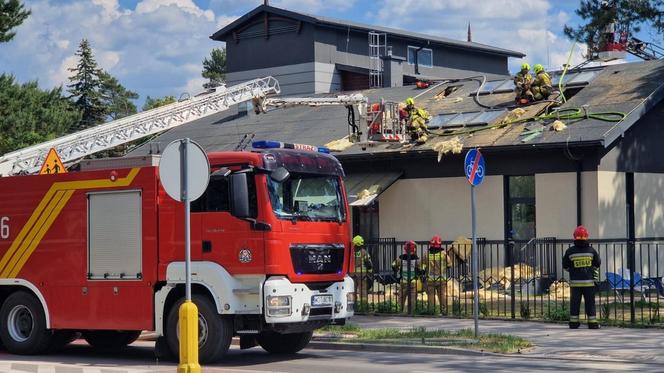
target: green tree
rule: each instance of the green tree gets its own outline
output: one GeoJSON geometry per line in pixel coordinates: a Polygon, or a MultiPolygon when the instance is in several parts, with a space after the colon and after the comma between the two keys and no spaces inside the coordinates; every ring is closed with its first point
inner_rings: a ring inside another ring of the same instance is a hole
{"type": "Polygon", "coordinates": [[[147,95],[145,103],[142,108],[143,111],[145,111],[153,109],[176,102],[177,101],[175,97],[173,96],[166,96],[162,98],[152,98],[148,96],[147,95]]]}
{"type": "Polygon", "coordinates": [[[116,120],[137,113],[137,106],[131,101],[138,99],[139,95],[137,93],[127,89],[114,77],[104,70],[100,75],[101,81],[101,86],[100,91],[103,103],[106,108],[106,112],[110,120],[116,120]]]}
{"type": "Polygon", "coordinates": [[[2,74],[0,78],[0,154],[2,154],[56,138],[68,132],[71,127],[80,121],[81,116],[77,109],[63,96],[61,87],[50,90],[40,90],[36,81],[23,84],[17,83],[13,76],[2,74]]]}
{"type": "Polygon", "coordinates": [[[75,106],[81,111],[82,115],[81,121],[71,130],[76,131],[88,128],[97,124],[104,122],[107,115],[107,110],[104,104],[101,92],[102,88],[102,70],[98,67],[93,55],[91,48],[87,40],[83,39],[80,43],[79,48],[75,54],[79,59],[77,66],[68,70],[74,74],[69,79],[70,83],[67,87],[75,106]]]}
{"type": "Polygon", "coordinates": [[[17,0],[0,0],[0,43],[9,41],[16,35],[12,30],[22,24],[25,19],[31,14],[31,10],[26,10],[21,2],[17,0]]]}
{"type": "Polygon", "coordinates": [[[225,75],[227,71],[226,51],[225,48],[214,48],[211,53],[209,59],[206,57],[203,61],[203,66],[202,77],[208,79],[208,82],[204,84],[204,88],[212,88],[220,85],[225,82],[225,75]]]}
{"type": "Polygon", "coordinates": [[[603,43],[602,36],[607,25],[615,21],[618,26],[625,27],[625,31],[632,35],[640,31],[642,26],[650,26],[660,33],[664,31],[664,13],[662,9],[664,5],[664,0],[611,0],[607,1],[597,0],[581,0],[579,7],[575,12],[584,22],[574,27],[565,25],[564,32],[570,38],[587,44],[590,51],[596,51],[603,43]]]}

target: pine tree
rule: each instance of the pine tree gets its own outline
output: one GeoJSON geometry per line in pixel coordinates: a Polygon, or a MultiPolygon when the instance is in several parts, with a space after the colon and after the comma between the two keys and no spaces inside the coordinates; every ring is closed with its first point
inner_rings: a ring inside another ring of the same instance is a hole
{"type": "Polygon", "coordinates": [[[656,31],[660,33],[664,32],[664,12],[660,9],[664,8],[664,0],[582,0],[578,8],[575,12],[586,23],[573,27],[565,25],[564,32],[569,38],[586,43],[591,52],[603,44],[602,36],[606,26],[615,21],[620,25],[626,27],[626,31],[632,35],[639,32],[643,25],[651,26],[656,31]]]}
{"type": "Polygon", "coordinates": [[[75,54],[79,58],[79,62],[75,68],[70,68],[69,71],[75,73],[69,79],[71,84],[67,86],[74,104],[82,113],[81,121],[71,130],[76,131],[88,128],[97,124],[104,122],[107,114],[107,110],[103,103],[101,91],[102,89],[102,70],[98,67],[93,55],[91,48],[87,40],[83,39],[80,44],[79,48],[75,54]]]}
{"type": "Polygon", "coordinates": [[[203,67],[202,76],[210,81],[204,84],[204,88],[212,88],[220,85],[225,82],[225,76],[227,69],[226,56],[226,52],[225,48],[214,48],[211,53],[209,59],[205,58],[203,61],[203,67]]]}
{"type": "Polygon", "coordinates": [[[31,14],[31,10],[25,10],[23,4],[17,0],[0,0],[0,43],[8,42],[16,35],[12,30],[22,24],[25,19],[31,14]]]}
{"type": "Polygon", "coordinates": [[[116,78],[112,76],[106,71],[102,71],[100,78],[101,78],[101,96],[108,116],[110,120],[116,120],[137,113],[137,106],[131,101],[139,98],[138,94],[125,88],[116,78]]]}
{"type": "Polygon", "coordinates": [[[173,103],[177,101],[175,97],[173,96],[166,96],[162,98],[152,98],[148,96],[147,95],[145,103],[142,108],[143,111],[145,111],[160,107],[166,105],[173,103]]]}

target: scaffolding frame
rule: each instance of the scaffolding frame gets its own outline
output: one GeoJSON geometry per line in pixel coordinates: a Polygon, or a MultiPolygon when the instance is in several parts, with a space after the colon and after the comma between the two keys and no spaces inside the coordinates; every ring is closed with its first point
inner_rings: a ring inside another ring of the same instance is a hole
{"type": "Polygon", "coordinates": [[[369,80],[370,78],[369,87],[372,88],[382,88],[384,79],[383,80],[384,65],[382,57],[387,55],[387,34],[371,31],[368,33],[369,49],[369,80]]]}

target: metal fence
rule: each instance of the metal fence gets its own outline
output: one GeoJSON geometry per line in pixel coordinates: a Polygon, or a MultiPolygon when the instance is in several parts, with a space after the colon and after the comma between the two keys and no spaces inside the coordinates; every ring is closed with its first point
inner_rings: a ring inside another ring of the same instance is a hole
{"type": "MultiPolygon", "coordinates": [[[[569,275],[562,267],[562,256],[572,241],[543,238],[524,242],[478,240],[480,317],[565,321],[569,319],[569,275]]],[[[427,276],[426,259],[429,251],[428,242],[417,242],[417,254],[421,261],[418,273],[409,281],[399,276],[399,257],[403,252],[404,242],[385,238],[367,243],[366,248],[371,257],[372,270],[353,274],[358,296],[356,313],[400,313],[412,315],[438,315],[456,317],[472,317],[472,301],[473,297],[470,258],[471,246],[469,242],[444,243],[444,249],[447,255],[439,256],[437,266],[443,270],[440,277],[427,276]]],[[[591,244],[598,252],[602,261],[596,297],[597,317],[603,324],[664,326],[664,318],[660,314],[660,306],[664,305],[664,239],[639,239],[634,241],[620,240],[590,240],[591,244]]]]}

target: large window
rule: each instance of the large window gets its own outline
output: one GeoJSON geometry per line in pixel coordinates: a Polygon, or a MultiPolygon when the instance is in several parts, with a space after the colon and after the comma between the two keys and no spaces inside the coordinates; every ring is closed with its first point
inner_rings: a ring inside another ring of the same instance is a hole
{"type": "Polygon", "coordinates": [[[508,237],[518,240],[529,240],[535,237],[536,232],[535,215],[536,217],[535,194],[535,177],[531,175],[529,176],[508,176],[506,184],[507,188],[506,221],[508,237]]]}
{"type": "MultiPolygon", "coordinates": [[[[196,200],[191,202],[191,212],[230,212],[230,200],[229,179],[226,177],[212,175],[210,179],[206,190],[202,196],[196,200]]],[[[257,217],[257,199],[254,176],[252,172],[247,177],[249,196],[249,208],[253,218],[257,217]]]]}
{"type": "Polygon", "coordinates": [[[314,175],[291,173],[289,178],[285,181],[280,183],[268,178],[268,185],[272,207],[275,214],[280,218],[314,221],[345,221],[345,211],[338,176],[314,175]]]}
{"type": "Polygon", "coordinates": [[[421,49],[418,53],[417,51],[420,47],[408,46],[408,64],[413,65],[415,64],[415,56],[417,52],[418,62],[417,60],[419,66],[428,67],[433,67],[433,53],[431,49],[425,48],[421,49]]]}

